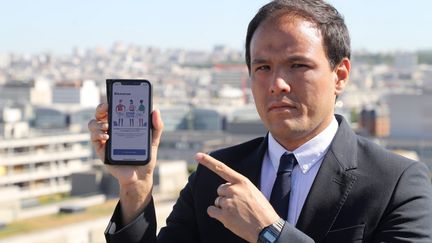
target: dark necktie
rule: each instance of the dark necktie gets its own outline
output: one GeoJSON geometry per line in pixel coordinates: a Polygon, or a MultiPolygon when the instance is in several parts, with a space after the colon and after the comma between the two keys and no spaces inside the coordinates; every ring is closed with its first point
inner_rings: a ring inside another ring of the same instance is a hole
{"type": "Polygon", "coordinates": [[[276,179],[271,193],[270,202],[273,207],[280,217],[286,220],[287,218],[289,201],[291,185],[291,176],[293,168],[297,162],[297,161],[293,153],[289,154],[285,153],[281,157],[278,170],[276,179]]]}

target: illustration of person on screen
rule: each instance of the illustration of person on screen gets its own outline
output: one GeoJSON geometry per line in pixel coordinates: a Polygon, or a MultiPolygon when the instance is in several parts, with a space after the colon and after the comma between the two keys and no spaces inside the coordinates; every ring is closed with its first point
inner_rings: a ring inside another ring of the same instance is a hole
{"type": "Polygon", "coordinates": [[[137,112],[139,120],[139,125],[140,127],[144,126],[144,121],[145,107],[143,103],[143,102],[142,98],[140,101],[140,105],[138,107],[137,112]]]}
{"type": "Polygon", "coordinates": [[[136,109],[132,99],[130,99],[130,103],[128,109],[129,124],[132,128],[134,126],[135,110],[136,109]]]}
{"type": "Polygon", "coordinates": [[[122,98],[121,100],[120,98],[119,103],[116,107],[116,113],[118,117],[118,126],[123,126],[123,118],[125,114],[126,109],[125,105],[122,104],[122,98]]]}

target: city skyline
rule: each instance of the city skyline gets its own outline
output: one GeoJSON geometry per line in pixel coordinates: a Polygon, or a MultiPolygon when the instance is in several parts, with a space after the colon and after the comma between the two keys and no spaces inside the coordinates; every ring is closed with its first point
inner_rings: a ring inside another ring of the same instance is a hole
{"type": "MultiPolygon", "coordinates": [[[[97,46],[108,47],[117,41],[147,46],[155,46],[163,48],[179,48],[203,50],[209,50],[215,45],[222,45],[241,50],[243,46],[247,24],[259,7],[269,1],[259,0],[249,1],[245,0],[231,1],[206,2],[191,0],[170,3],[141,1],[122,3],[114,1],[90,1],[61,2],[50,0],[44,0],[36,2],[22,1],[4,2],[4,12],[0,18],[0,53],[32,53],[49,52],[62,54],[71,52],[73,47],[90,48],[97,46]]],[[[413,4],[403,1],[392,1],[388,0],[378,1],[369,0],[358,2],[339,0],[329,0],[344,15],[351,34],[353,50],[384,51],[406,50],[413,51],[432,48],[432,33],[425,31],[432,22],[432,15],[427,13],[432,7],[432,1],[418,0],[413,4]]]]}

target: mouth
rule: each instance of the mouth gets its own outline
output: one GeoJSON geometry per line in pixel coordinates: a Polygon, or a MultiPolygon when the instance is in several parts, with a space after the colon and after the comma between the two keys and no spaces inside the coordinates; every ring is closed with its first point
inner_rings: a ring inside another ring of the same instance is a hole
{"type": "Polygon", "coordinates": [[[294,104],[287,102],[271,102],[268,109],[269,112],[280,112],[289,111],[297,109],[297,108],[294,104]]]}

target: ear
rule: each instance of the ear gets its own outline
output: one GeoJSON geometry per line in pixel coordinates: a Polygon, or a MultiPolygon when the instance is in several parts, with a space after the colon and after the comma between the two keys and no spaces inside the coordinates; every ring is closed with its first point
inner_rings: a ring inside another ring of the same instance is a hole
{"type": "Polygon", "coordinates": [[[347,58],[343,58],[343,60],[336,66],[335,71],[335,95],[338,96],[342,93],[349,79],[349,76],[351,67],[350,60],[347,58]]]}

